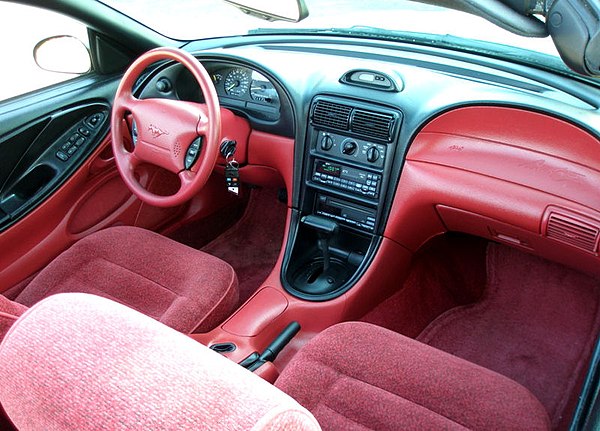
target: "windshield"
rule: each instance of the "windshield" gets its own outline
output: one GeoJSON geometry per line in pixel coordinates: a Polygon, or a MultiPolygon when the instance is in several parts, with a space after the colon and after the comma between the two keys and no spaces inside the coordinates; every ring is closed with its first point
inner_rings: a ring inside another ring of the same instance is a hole
{"type": "Polygon", "coordinates": [[[168,3],[155,0],[103,0],[103,2],[168,37],[181,40],[190,40],[235,35],[243,35],[255,29],[304,29],[361,28],[370,27],[392,31],[412,32],[439,35],[451,35],[470,40],[489,42],[521,48],[537,52],[558,56],[550,38],[530,38],[519,36],[502,29],[483,19],[466,13],[405,0],[368,1],[362,0],[304,0],[310,13],[307,18],[298,23],[265,21],[245,14],[221,0],[180,0],[168,3]]]}

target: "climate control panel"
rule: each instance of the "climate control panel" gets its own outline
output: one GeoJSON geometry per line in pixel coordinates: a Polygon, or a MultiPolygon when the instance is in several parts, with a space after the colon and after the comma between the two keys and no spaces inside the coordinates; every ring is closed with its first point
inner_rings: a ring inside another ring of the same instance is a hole
{"type": "Polygon", "coordinates": [[[383,168],[387,154],[387,146],[383,144],[369,142],[364,140],[349,137],[330,132],[319,131],[317,137],[315,145],[315,151],[321,154],[338,158],[344,160],[348,160],[354,163],[359,163],[378,168],[383,168]]]}

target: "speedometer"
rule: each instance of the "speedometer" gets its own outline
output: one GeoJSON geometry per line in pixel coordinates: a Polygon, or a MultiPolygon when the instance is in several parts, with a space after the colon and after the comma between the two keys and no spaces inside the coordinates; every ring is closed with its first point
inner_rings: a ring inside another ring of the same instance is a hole
{"type": "Polygon", "coordinates": [[[250,77],[248,73],[242,69],[234,69],[227,75],[224,82],[224,86],[225,92],[229,95],[238,97],[248,93],[250,85],[250,77]]]}

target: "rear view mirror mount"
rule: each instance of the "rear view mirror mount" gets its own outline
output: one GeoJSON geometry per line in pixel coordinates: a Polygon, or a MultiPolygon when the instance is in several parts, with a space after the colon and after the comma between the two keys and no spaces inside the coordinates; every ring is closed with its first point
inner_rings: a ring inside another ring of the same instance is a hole
{"type": "Polygon", "coordinates": [[[303,0],[280,0],[276,1],[268,0],[223,0],[227,3],[237,8],[246,14],[268,21],[276,21],[299,22],[308,16],[308,10],[303,0]]]}

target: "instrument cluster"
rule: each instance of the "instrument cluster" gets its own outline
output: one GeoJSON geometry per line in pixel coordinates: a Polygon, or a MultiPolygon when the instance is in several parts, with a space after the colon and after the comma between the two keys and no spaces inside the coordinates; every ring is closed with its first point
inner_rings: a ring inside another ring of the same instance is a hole
{"type": "MultiPolygon", "coordinates": [[[[214,84],[221,106],[241,112],[255,119],[272,122],[280,119],[280,111],[281,105],[279,93],[271,81],[262,74],[252,69],[242,66],[212,62],[202,62],[205,68],[209,74],[214,84]]],[[[155,77],[154,81],[159,82],[163,76],[171,80],[173,75],[170,71],[174,72],[174,93],[179,100],[185,100],[195,102],[204,103],[204,98],[194,77],[187,69],[179,66],[165,70],[166,72],[155,77]]],[[[155,92],[156,85],[152,86],[143,93],[149,97],[157,97],[149,91],[155,92]]]]}
{"type": "Polygon", "coordinates": [[[222,104],[226,106],[231,104],[235,107],[242,107],[267,112],[271,110],[279,112],[280,102],[279,95],[273,84],[262,74],[254,70],[244,67],[216,67],[214,68],[209,65],[207,69],[215,86],[217,93],[222,104]]]}

